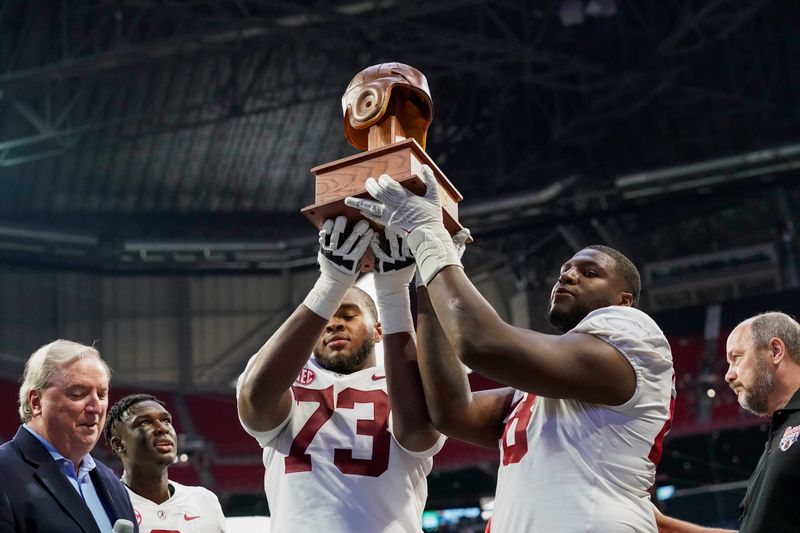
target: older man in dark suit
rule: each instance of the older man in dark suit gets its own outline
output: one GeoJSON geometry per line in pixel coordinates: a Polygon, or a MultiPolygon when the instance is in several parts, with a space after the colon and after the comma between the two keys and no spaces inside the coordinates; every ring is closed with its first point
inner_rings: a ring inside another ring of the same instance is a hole
{"type": "Polygon", "coordinates": [[[0,531],[26,533],[40,532],[109,533],[113,531],[138,531],[135,514],[124,486],[111,470],[90,455],[103,429],[108,405],[109,368],[94,348],[70,341],[57,340],[35,351],[27,362],[19,397],[22,425],[13,439],[0,448],[0,531]]]}

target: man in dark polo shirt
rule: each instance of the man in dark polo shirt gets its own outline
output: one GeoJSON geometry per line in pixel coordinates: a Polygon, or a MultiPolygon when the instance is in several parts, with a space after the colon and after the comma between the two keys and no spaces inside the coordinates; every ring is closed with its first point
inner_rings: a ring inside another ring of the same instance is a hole
{"type": "MultiPolygon", "coordinates": [[[[797,533],[800,529],[800,442],[800,324],[784,313],[768,312],[745,320],[732,331],[727,341],[727,359],[729,367],[724,379],[736,393],[741,407],[756,414],[769,416],[771,421],[769,438],[763,454],[748,483],[746,494],[740,506],[740,533],[797,533]]],[[[655,511],[660,533],[717,533],[730,531],[703,527],[664,516],[655,511]]]]}

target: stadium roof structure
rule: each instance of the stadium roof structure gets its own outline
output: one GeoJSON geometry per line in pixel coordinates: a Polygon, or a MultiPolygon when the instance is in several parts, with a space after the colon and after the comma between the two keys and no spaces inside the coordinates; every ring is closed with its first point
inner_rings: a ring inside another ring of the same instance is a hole
{"type": "Polygon", "coordinates": [[[0,261],[7,264],[78,268],[107,272],[150,271],[253,271],[309,268],[314,262],[315,233],[298,211],[313,201],[314,181],[309,168],[355,153],[344,139],[339,99],[352,76],[368,65],[395,60],[416,66],[427,76],[434,99],[434,121],[428,136],[428,152],[463,194],[462,219],[477,237],[471,262],[477,271],[514,263],[532,277],[579,246],[599,241],[625,251],[640,264],[767,242],[793,247],[800,194],[800,99],[798,75],[800,4],[751,0],[688,1],[570,0],[500,2],[487,0],[333,0],[329,1],[209,0],[3,0],[0,4],[0,261]]]}

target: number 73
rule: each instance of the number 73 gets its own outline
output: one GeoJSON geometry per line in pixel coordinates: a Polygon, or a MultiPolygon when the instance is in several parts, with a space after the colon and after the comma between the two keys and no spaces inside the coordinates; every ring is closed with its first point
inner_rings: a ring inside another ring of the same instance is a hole
{"type": "Polygon", "coordinates": [[[321,390],[293,387],[295,399],[299,402],[315,402],[318,406],[292,441],[289,453],[285,460],[285,474],[312,471],[312,459],[306,450],[320,429],[332,416],[335,409],[353,409],[355,405],[371,403],[374,409],[374,419],[359,419],[356,423],[356,434],[372,437],[373,441],[372,459],[354,459],[352,449],[340,448],[334,449],[334,465],[344,474],[378,477],[388,469],[391,436],[388,430],[388,425],[390,409],[387,394],[382,390],[371,390],[367,391],[347,388],[338,393],[334,407],[333,385],[321,390]]]}

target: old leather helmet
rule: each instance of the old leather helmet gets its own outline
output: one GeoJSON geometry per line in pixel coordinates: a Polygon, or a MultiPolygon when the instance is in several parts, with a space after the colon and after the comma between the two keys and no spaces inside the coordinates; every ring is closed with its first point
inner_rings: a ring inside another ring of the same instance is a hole
{"type": "Polygon", "coordinates": [[[403,96],[403,104],[397,116],[407,136],[415,139],[424,150],[427,131],[433,116],[433,105],[427,81],[424,75],[418,70],[406,64],[393,62],[370,66],[357,74],[349,84],[342,98],[345,134],[349,142],[355,147],[361,150],[368,150],[368,133],[370,126],[378,123],[386,114],[392,97],[403,96]]]}

